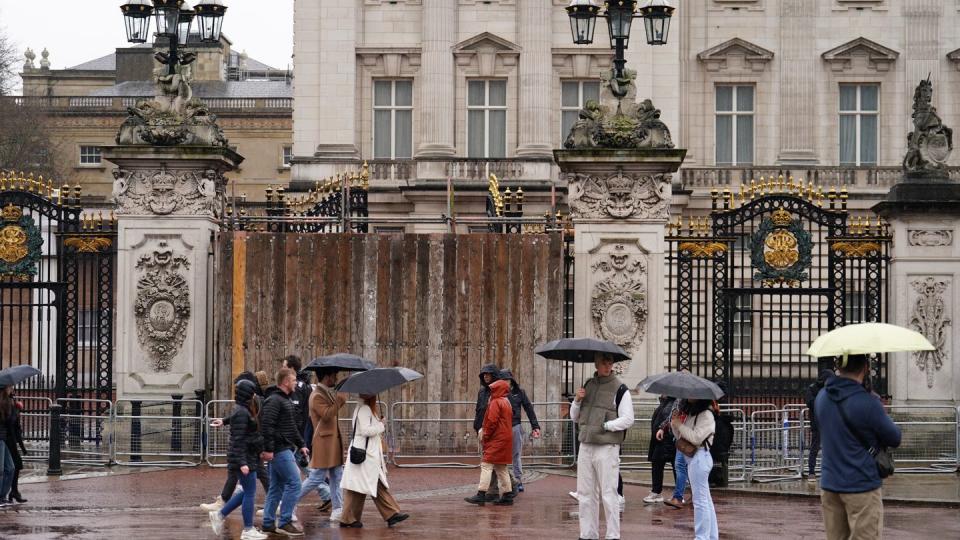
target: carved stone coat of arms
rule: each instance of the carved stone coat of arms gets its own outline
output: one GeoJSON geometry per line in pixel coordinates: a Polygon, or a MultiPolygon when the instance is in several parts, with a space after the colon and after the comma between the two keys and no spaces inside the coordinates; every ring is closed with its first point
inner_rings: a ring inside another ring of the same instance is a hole
{"type": "Polygon", "coordinates": [[[607,275],[595,283],[591,297],[591,312],[595,334],[603,338],[623,346],[631,346],[643,340],[648,312],[646,283],[647,267],[645,261],[640,253],[629,253],[624,245],[618,243],[605,258],[591,266],[594,273],[607,275]]]}
{"type": "Polygon", "coordinates": [[[141,346],[152,361],[152,368],[157,372],[169,372],[172,366],[172,361],[182,346],[186,336],[186,331],[191,311],[189,286],[181,270],[189,267],[189,261],[184,257],[176,254],[162,241],[157,249],[140,257],[135,268],[142,273],[137,281],[134,309],[138,339],[141,346]]]}

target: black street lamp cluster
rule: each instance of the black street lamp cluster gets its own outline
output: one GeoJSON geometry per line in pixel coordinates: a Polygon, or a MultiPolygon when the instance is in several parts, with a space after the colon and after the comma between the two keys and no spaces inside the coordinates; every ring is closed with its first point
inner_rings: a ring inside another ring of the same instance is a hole
{"type": "Polygon", "coordinates": [[[169,73],[173,74],[177,65],[189,64],[195,58],[191,55],[181,55],[178,51],[178,45],[186,45],[194,19],[198,21],[198,32],[202,42],[219,42],[221,33],[223,16],[227,8],[221,0],[201,0],[192,8],[182,0],[128,0],[120,7],[123,13],[128,41],[132,43],[144,43],[149,39],[150,19],[154,18],[156,22],[156,36],[168,38],[170,53],[158,55],[158,59],[169,66],[169,73]]]}
{"type": "Polygon", "coordinates": [[[647,41],[651,45],[666,45],[670,21],[675,8],[666,0],[647,0],[642,4],[636,0],[609,0],[601,6],[593,0],[572,0],[566,10],[569,16],[573,42],[577,44],[592,44],[597,18],[602,13],[607,22],[611,48],[615,50],[613,77],[617,79],[623,79],[625,62],[624,52],[628,46],[633,18],[638,17],[643,18],[647,41]]]}

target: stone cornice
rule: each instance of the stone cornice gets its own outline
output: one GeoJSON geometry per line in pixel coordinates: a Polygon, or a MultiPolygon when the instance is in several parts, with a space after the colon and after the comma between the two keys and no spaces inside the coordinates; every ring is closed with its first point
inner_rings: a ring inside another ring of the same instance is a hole
{"type": "Polygon", "coordinates": [[[453,48],[453,53],[457,66],[463,67],[468,66],[476,59],[479,75],[483,77],[494,76],[496,69],[496,61],[499,56],[504,67],[510,69],[517,65],[522,48],[505,39],[488,32],[484,32],[457,44],[453,48]]]}
{"type": "Polygon", "coordinates": [[[822,57],[830,66],[832,71],[838,72],[851,70],[853,57],[864,56],[868,59],[868,68],[881,72],[887,72],[900,53],[861,36],[822,53],[822,57]]]}
{"type": "Polygon", "coordinates": [[[707,71],[722,71],[728,69],[728,59],[742,56],[744,65],[752,71],[762,71],[773,58],[775,53],[760,46],[739,38],[734,38],[702,51],[696,57],[705,67],[707,71]]]}

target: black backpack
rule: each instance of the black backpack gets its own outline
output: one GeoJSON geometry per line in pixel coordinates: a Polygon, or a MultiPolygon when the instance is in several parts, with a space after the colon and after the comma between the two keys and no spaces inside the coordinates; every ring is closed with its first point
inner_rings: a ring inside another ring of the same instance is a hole
{"type": "Polygon", "coordinates": [[[816,381],[807,386],[804,392],[804,403],[811,412],[814,408],[814,404],[818,393],[821,387],[816,381]]]}
{"type": "Polygon", "coordinates": [[[733,442],[734,434],[734,428],[730,416],[726,415],[713,413],[715,422],[715,431],[712,445],[709,448],[712,457],[715,462],[726,460],[733,442]]]}

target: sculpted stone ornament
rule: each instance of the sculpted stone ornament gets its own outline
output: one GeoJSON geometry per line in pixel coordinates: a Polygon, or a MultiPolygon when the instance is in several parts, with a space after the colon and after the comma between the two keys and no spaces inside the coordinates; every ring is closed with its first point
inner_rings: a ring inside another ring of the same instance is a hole
{"type": "Polygon", "coordinates": [[[223,204],[226,180],[222,174],[212,169],[203,171],[185,170],[169,170],[162,168],[158,170],[141,170],[129,171],[121,169],[114,169],[113,201],[118,205],[118,213],[132,215],[186,215],[219,218],[223,204]]]}
{"type": "Polygon", "coordinates": [[[2,218],[0,225],[0,280],[5,280],[25,282],[30,281],[37,275],[37,270],[42,254],[43,237],[33,218],[24,214],[22,208],[9,204],[0,211],[2,218]]]}
{"type": "Polygon", "coordinates": [[[944,125],[931,103],[933,92],[932,82],[928,79],[921,81],[915,91],[912,117],[915,130],[908,134],[908,150],[903,162],[903,168],[908,173],[938,172],[945,168],[953,147],[952,140],[952,130],[944,125]]]}
{"type": "Polygon", "coordinates": [[[630,347],[643,342],[648,311],[646,283],[647,269],[646,263],[640,253],[628,253],[624,244],[616,244],[606,258],[592,265],[593,273],[604,273],[609,275],[595,284],[591,297],[591,312],[595,334],[624,347],[630,347]]]}
{"type": "Polygon", "coordinates": [[[150,145],[161,146],[194,145],[227,147],[227,140],[217,123],[215,115],[211,114],[204,103],[194,98],[190,84],[192,77],[191,63],[195,58],[194,53],[184,53],[180,62],[174,67],[174,73],[169,73],[167,65],[169,61],[165,53],[158,53],[154,56],[162,63],[153,71],[159,94],[151,100],[143,100],[128,109],[129,115],[121,126],[116,138],[117,145],[150,145]]]}
{"type": "Polygon", "coordinates": [[[911,286],[917,294],[912,310],[910,323],[911,327],[926,337],[935,348],[931,351],[919,351],[913,353],[917,367],[926,374],[928,388],[932,388],[934,384],[934,373],[941,369],[947,356],[946,348],[947,338],[946,326],[950,325],[951,321],[946,315],[944,296],[947,286],[946,281],[939,281],[930,276],[925,279],[912,281],[911,286]]]}
{"type": "Polygon", "coordinates": [[[568,175],[569,187],[569,203],[572,215],[576,218],[601,218],[609,216],[618,219],[668,219],[668,193],[670,176],[665,174],[645,175],[628,175],[620,168],[615,174],[606,177],[578,174],[568,175]]]}
{"type": "Polygon", "coordinates": [[[190,315],[190,299],[189,285],[180,270],[189,268],[189,262],[186,257],[174,254],[166,242],[160,242],[156,250],[139,258],[136,267],[142,274],[137,281],[134,311],[139,344],[152,360],[152,367],[155,372],[170,372],[172,365],[172,361],[182,346],[186,336],[186,330],[190,315]]]}
{"type": "Polygon", "coordinates": [[[627,79],[612,79],[608,73],[604,80],[604,86],[613,96],[626,89],[626,95],[618,100],[615,111],[611,111],[611,107],[590,99],[586,102],[564,143],[564,147],[570,149],[602,148],[619,149],[660,148],[674,148],[669,130],[664,122],[660,121],[660,110],[655,108],[648,98],[636,104],[635,71],[627,70],[627,79]]]}

